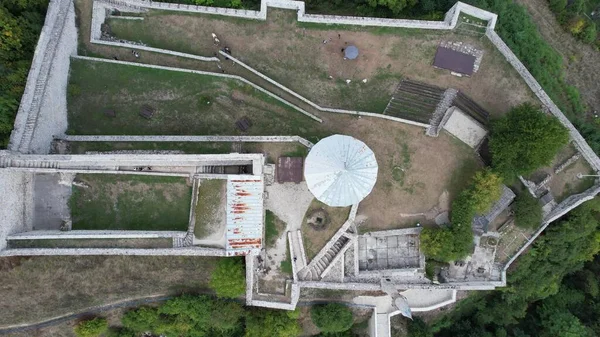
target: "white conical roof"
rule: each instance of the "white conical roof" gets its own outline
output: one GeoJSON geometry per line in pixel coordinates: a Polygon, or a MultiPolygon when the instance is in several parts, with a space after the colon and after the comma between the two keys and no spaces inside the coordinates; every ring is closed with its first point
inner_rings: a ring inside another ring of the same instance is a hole
{"type": "Polygon", "coordinates": [[[318,200],[330,206],[348,206],[358,203],[370,193],[377,179],[378,165],[374,153],[366,144],[352,137],[343,135],[334,135],[323,139],[313,146],[305,160],[304,175],[309,189],[318,200]]]}

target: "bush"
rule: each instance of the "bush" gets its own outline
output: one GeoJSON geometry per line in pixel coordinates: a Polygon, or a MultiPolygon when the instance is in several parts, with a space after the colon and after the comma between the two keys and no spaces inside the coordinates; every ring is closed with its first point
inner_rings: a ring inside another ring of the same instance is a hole
{"type": "Polygon", "coordinates": [[[301,329],[297,320],[289,317],[285,311],[281,310],[253,309],[246,318],[246,326],[245,337],[295,337],[300,335],[301,329]]]}
{"type": "Polygon", "coordinates": [[[77,324],[74,330],[77,337],[98,337],[108,329],[108,324],[105,318],[98,317],[93,319],[89,320],[82,321],[77,324]]]}
{"type": "Polygon", "coordinates": [[[213,271],[209,285],[215,292],[218,297],[225,298],[235,298],[245,294],[245,271],[243,262],[241,258],[233,258],[224,258],[220,259],[214,271],[213,271]]]}
{"type": "Polygon", "coordinates": [[[316,305],[311,308],[311,318],[313,323],[324,333],[330,333],[343,332],[348,330],[352,327],[353,321],[353,316],[351,310],[347,307],[341,304],[335,303],[331,303],[323,305],[316,305]]]}
{"type": "Polygon", "coordinates": [[[492,157],[492,164],[495,170],[506,180],[510,180],[519,175],[528,174],[540,167],[549,164],[560,148],[567,144],[569,137],[568,130],[555,118],[544,113],[530,104],[523,104],[511,110],[511,111],[503,117],[492,124],[489,146],[492,157]]]}
{"type": "Polygon", "coordinates": [[[522,228],[534,229],[540,226],[542,219],[542,209],[538,199],[534,198],[527,192],[523,192],[516,197],[514,205],[515,221],[516,225],[522,228]]]}

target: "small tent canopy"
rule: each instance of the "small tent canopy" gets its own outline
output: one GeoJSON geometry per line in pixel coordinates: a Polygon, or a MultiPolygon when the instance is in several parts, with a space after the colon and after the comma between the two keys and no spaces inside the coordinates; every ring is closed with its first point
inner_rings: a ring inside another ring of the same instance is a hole
{"type": "Polygon", "coordinates": [[[351,45],[346,48],[345,48],[344,52],[345,58],[352,60],[357,58],[359,53],[357,46],[351,45]]]}

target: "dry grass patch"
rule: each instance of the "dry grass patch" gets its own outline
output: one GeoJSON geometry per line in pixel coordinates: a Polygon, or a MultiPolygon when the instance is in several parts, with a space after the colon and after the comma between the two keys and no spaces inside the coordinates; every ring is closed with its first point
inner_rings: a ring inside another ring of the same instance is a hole
{"type": "Polygon", "coordinates": [[[444,87],[453,87],[464,91],[478,103],[494,114],[501,114],[520,103],[536,99],[514,69],[507,63],[502,55],[485,39],[449,32],[429,31],[410,29],[374,28],[302,24],[296,23],[295,12],[270,9],[267,21],[243,20],[218,16],[198,15],[160,11],[150,11],[143,21],[109,20],[113,33],[118,37],[136,41],[140,40],[152,46],[207,56],[212,56],[218,48],[214,46],[210,32],[216,33],[224,46],[229,46],[236,57],[283,84],[322,105],[343,108],[382,112],[399,80],[405,77],[444,87]],[[484,50],[484,55],[479,72],[469,78],[458,78],[431,66],[437,45],[441,40],[462,41],[484,50]],[[344,60],[341,50],[351,43],[360,49],[359,59],[352,61],[344,60]],[[352,81],[349,86],[346,82],[346,78],[352,81]]]}
{"type": "Polygon", "coordinates": [[[98,230],[103,229],[126,230],[175,230],[186,231],[188,227],[191,195],[192,189],[184,178],[125,175],[79,174],[75,179],[88,187],[73,186],[73,192],[69,202],[73,223],[73,229],[85,229],[98,230]]]}
{"type": "MultiPolygon", "coordinates": [[[[0,268],[0,305],[3,309],[3,314],[0,318],[0,326],[34,322],[65,314],[82,310],[89,307],[137,297],[164,294],[178,294],[182,292],[207,292],[210,275],[218,258],[202,257],[185,257],[101,256],[53,256],[44,257],[18,258],[18,263],[12,263],[10,268],[0,268]]],[[[11,258],[0,258],[0,265],[4,265],[3,261],[11,258]]]]}
{"type": "Polygon", "coordinates": [[[224,229],[226,220],[226,180],[218,179],[212,179],[210,180],[201,180],[198,190],[198,200],[195,209],[195,222],[194,233],[196,238],[200,239],[211,235],[219,231],[224,229]]]}
{"type": "Polygon", "coordinates": [[[330,207],[315,199],[309,207],[304,218],[301,229],[306,253],[309,260],[315,257],[317,254],[344,223],[348,218],[350,210],[350,207],[330,207]],[[320,211],[324,211],[327,217],[322,219],[323,226],[320,229],[307,223],[307,221],[314,213],[320,211]]]}

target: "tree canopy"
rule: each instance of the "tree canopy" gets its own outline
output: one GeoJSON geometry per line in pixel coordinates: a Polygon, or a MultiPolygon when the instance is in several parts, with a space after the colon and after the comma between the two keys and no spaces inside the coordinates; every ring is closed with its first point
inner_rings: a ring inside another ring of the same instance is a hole
{"type": "Polygon", "coordinates": [[[568,130],[555,118],[542,112],[542,111],[530,104],[522,104],[508,112],[505,116],[492,123],[489,145],[492,158],[492,165],[495,171],[508,181],[516,176],[530,173],[542,166],[548,165],[552,160],[560,148],[567,144],[569,137],[568,130]]]}
{"type": "Polygon", "coordinates": [[[295,337],[300,334],[301,330],[297,320],[289,317],[285,311],[280,310],[256,309],[249,314],[246,319],[246,326],[245,337],[295,337]]]}
{"type": "Polygon", "coordinates": [[[213,271],[209,285],[214,290],[218,297],[227,298],[235,298],[244,294],[246,285],[245,280],[245,271],[243,261],[240,257],[228,258],[220,259],[214,271],[213,271]]]}
{"type": "Polygon", "coordinates": [[[541,223],[542,219],[542,209],[538,199],[535,198],[528,193],[524,192],[517,195],[514,204],[514,212],[515,222],[517,226],[524,228],[528,228],[533,229],[539,227],[541,223]]]}
{"type": "Polygon", "coordinates": [[[353,315],[350,309],[344,305],[337,303],[328,303],[330,304],[316,305],[311,308],[311,318],[314,324],[324,333],[334,333],[347,331],[352,327],[353,321],[353,315]]]}
{"type": "Polygon", "coordinates": [[[93,319],[81,321],[75,327],[74,331],[77,337],[98,337],[108,329],[108,324],[106,318],[98,317],[93,319]]]}
{"type": "Polygon", "coordinates": [[[525,337],[530,336],[568,336],[572,333],[584,333],[577,336],[586,336],[581,327],[582,322],[596,327],[600,331],[595,314],[600,312],[585,300],[586,296],[564,291],[564,283],[577,284],[581,291],[595,292],[594,287],[585,286],[599,281],[596,276],[590,283],[589,276],[578,277],[579,283],[569,281],[572,277],[564,277],[583,268],[585,261],[590,261],[600,250],[598,219],[600,208],[600,200],[593,200],[585,203],[549,227],[519,259],[515,269],[508,274],[507,287],[488,293],[479,293],[471,296],[459,304],[457,308],[433,325],[438,337],[463,336],[494,336],[500,334],[525,337]],[[571,315],[565,315],[566,310],[562,309],[562,314],[543,308],[544,301],[552,308],[569,308],[571,315]],[[553,319],[557,321],[551,324],[547,321],[553,319]]]}

